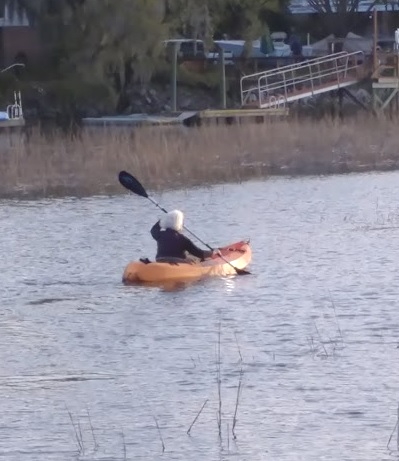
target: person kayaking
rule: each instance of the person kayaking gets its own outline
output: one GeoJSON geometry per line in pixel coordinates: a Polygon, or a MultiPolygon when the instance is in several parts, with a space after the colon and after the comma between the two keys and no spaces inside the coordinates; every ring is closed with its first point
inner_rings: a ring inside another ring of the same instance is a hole
{"type": "Polygon", "coordinates": [[[157,249],[156,260],[159,261],[178,262],[182,260],[192,263],[195,262],[195,258],[202,260],[221,254],[219,250],[203,250],[195,245],[189,238],[182,234],[184,218],[184,214],[179,210],[173,210],[163,215],[161,219],[157,221],[151,229],[151,235],[157,242],[157,249]]]}

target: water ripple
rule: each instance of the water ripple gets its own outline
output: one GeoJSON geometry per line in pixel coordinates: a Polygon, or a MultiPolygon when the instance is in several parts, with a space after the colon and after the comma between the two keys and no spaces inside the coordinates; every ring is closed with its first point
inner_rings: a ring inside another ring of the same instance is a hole
{"type": "Polygon", "coordinates": [[[167,208],[182,208],[186,213],[187,225],[206,241],[215,246],[250,236],[254,254],[250,277],[231,277],[186,285],[175,291],[165,287],[124,287],[120,279],[124,267],[132,258],[154,255],[154,244],[148,231],[159,215],[146,200],[133,196],[35,201],[0,202],[1,255],[2,259],[0,330],[0,388],[3,394],[0,433],[0,455],[8,460],[105,460],[125,459],[166,460],[336,461],[349,460],[375,461],[397,458],[396,440],[386,447],[397,419],[399,322],[397,304],[399,285],[397,230],[399,174],[383,174],[291,179],[283,178],[167,193],[155,197],[167,208]],[[221,436],[219,440],[218,414],[221,401],[221,436]],[[186,431],[198,415],[189,437],[186,431]],[[217,383],[219,372],[221,380],[220,397],[217,383]],[[220,327],[220,359],[218,355],[220,327]]]}

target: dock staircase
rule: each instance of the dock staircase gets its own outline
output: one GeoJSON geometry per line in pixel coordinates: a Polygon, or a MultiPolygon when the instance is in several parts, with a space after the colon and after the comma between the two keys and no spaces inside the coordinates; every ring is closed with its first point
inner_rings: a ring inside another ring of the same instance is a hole
{"type": "Polygon", "coordinates": [[[288,103],[313,96],[353,85],[357,83],[365,77],[366,71],[365,54],[361,51],[348,53],[343,51],[293,64],[249,75],[243,76],[240,81],[241,97],[241,104],[243,108],[255,108],[264,109],[271,108],[275,109],[285,107],[288,103]]]}

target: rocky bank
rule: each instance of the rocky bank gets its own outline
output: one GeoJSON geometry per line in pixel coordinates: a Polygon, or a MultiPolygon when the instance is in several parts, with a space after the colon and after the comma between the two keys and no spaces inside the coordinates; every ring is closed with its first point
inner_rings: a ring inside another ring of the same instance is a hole
{"type": "MultiPolygon", "coordinates": [[[[29,90],[23,93],[24,114],[29,124],[35,124],[39,122],[44,125],[48,123],[66,127],[76,124],[84,117],[96,117],[121,114],[125,115],[139,113],[153,114],[170,113],[172,109],[172,93],[170,85],[153,84],[144,86],[135,86],[127,90],[124,96],[118,102],[105,97],[90,97],[86,95],[74,97],[60,97],[51,89],[46,89],[36,85],[32,85],[29,90]]],[[[338,92],[333,92],[306,99],[290,104],[290,116],[306,116],[319,118],[324,116],[347,115],[353,115],[371,108],[371,90],[367,88],[358,86],[350,90],[362,104],[363,108],[352,99],[344,95],[340,110],[338,92]]],[[[218,89],[178,85],[177,92],[177,111],[183,111],[213,109],[221,108],[220,93],[218,89]]],[[[240,108],[240,95],[238,89],[227,92],[227,108],[240,108]]]]}

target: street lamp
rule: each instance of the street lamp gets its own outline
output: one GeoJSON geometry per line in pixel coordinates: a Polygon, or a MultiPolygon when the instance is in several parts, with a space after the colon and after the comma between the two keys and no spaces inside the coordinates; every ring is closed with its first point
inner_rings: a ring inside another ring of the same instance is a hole
{"type": "Polygon", "coordinates": [[[11,65],[1,70],[0,69],[0,73],[2,73],[15,67],[25,67],[25,64],[23,63],[15,63],[11,65]]]}
{"type": "Polygon", "coordinates": [[[375,73],[377,69],[378,65],[377,52],[378,29],[378,24],[377,11],[376,6],[374,6],[373,15],[373,34],[374,38],[373,43],[373,73],[375,73]]]}

